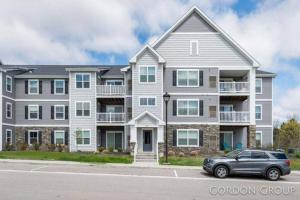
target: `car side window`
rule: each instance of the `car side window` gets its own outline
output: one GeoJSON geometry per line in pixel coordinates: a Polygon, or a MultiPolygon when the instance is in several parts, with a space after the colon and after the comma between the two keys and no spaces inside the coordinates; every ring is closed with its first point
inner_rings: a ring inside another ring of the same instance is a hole
{"type": "Polygon", "coordinates": [[[251,158],[251,154],[250,151],[244,151],[240,153],[238,157],[240,159],[250,159],[251,158]]]}
{"type": "Polygon", "coordinates": [[[254,150],[251,154],[251,158],[254,159],[268,159],[269,157],[265,152],[255,151],[254,150]]]}

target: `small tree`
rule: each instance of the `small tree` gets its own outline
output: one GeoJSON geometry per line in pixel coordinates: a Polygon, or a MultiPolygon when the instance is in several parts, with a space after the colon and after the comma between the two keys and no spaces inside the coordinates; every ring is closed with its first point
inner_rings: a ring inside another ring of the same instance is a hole
{"type": "Polygon", "coordinates": [[[281,124],[280,128],[277,130],[278,129],[274,129],[276,135],[276,142],[279,148],[280,147],[285,149],[292,148],[300,148],[300,125],[298,121],[294,118],[292,118],[287,121],[281,124]]]}

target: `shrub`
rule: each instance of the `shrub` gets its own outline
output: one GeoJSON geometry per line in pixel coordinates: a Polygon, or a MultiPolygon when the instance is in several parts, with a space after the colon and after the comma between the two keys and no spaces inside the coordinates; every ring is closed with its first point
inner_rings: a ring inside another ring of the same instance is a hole
{"type": "Polygon", "coordinates": [[[197,156],[198,154],[198,152],[196,151],[191,151],[190,154],[192,156],[197,156]]]}
{"type": "Polygon", "coordinates": [[[110,147],[108,148],[109,152],[113,152],[114,150],[114,148],[112,147],[110,147]]]}
{"type": "Polygon", "coordinates": [[[19,143],[18,145],[19,147],[18,148],[22,151],[26,151],[28,147],[28,144],[24,143],[19,143]]]}
{"type": "Polygon", "coordinates": [[[105,147],[99,147],[98,150],[99,152],[103,152],[105,149],[105,147]]]}
{"type": "Polygon", "coordinates": [[[4,149],[5,147],[5,151],[13,151],[14,150],[14,146],[11,144],[6,143],[4,149]]]}
{"type": "Polygon", "coordinates": [[[180,157],[184,157],[185,156],[184,152],[181,152],[177,155],[180,157]]]}
{"type": "Polygon", "coordinates": [[[123,149],[121,148],[117,148],[117,152],[123,152],[123,149]]]}
{"type": "Polygon", "coordinates": [[[64,150],[64,145],[60,144],[57,145],[57,149],[60,153],[61,152],[64,150]]]}
{"type": "Polygon", "coordinates": [[[38,151],[40,147],[41,146],[37,143],[34,143],[33,145],[33,149],[36,151],[38,151]]]}
{"type": "Polygon", "coordinates": [[[170,156],[175,156],[175,152],[171,150],[168,152],[169,157],[170,156]]]}
{"type": "Polygon", "coordinates": [[[47,146],[49,151],[53,152],[53,150],[54,152],[56,148],[55,144],[48,144],[48,146],[47,146]]]}
{"type": "Polygon", "coordinates": [[[296,153],[295,156],[295,157],[300,159],[300,153],[296,153]]]}
{"type": "Polygon", "coordinates": [[[230,152],[230,150],[229,149],[225,149],[224,152],[224,154],[226,154],[230,152]]]}
{"type": "Polygon", "coordinates": [[[110,152],[108,149],[105,149],[101,152],[105,154],[106,154],[110,152]]]}

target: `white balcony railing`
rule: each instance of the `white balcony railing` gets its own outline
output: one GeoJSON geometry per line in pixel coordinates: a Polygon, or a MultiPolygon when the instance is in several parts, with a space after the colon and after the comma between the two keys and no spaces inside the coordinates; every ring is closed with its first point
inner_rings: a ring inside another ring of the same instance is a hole
{"type": "Polygon", "coordinates": [[[126,93],[126,89],[125,85],[97,85],[97,95],[100,96],[124,96],[126,93]]]}
{"type": "Polygon", "coordinates": [[[249,82],[220,82],[219,84],[220,92],[223,93],[245,93],[249,92],[249,82]]]}
{"type": "Polygon", "coordinates": [[[250,115],[248,111],[241,111],[235,112],[237,111],[233,111],[231,112],[220,112],[220,122],[231,122],[229,123],[236,122],[249,122],[250,120],[250,115]]]}
{"type": "Polygon", "coordinates": [[[125,122],[125,113],[97,113],[97,122],[105,122],[110,123],[121,122],[125,122]]]}

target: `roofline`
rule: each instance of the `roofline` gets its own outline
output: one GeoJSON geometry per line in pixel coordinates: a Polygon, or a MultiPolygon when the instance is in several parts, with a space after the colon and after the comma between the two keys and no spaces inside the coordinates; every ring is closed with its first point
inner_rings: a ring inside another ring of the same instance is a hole
{"type": "Polygon", "coordinates": [[[269,77],[274,78],[278,75],[274,73],[270,74],[256,74],[256,77],[269,77]]]}
{"type": "Polygon", "coordinates": [[[187,12],[168,30],[157,40],[152,44],[153,49],[154,48],[167,36],[174,30],[190,15],[195,11],[202,17],[204,21],[205,21],[211,26],[222,34],[225,40],[226,40],[237,48],[244,56],[248,58],[248,60],[252,62],[252,66],[255,67],[259,67],[260,65],[260,63],[245,50],[234,40],[224,31],[214,22],[202,11],[196,6],[194,6],[187,12]]]}
{"type": "Polygon", "coordinates": [[[69,68],[65,68],[65,70],[71,72],[75,71],[88,72],[98,72],[108,70],[111,68],[102,68],[98,67],[100,68],[83,67],[76,67],[72,68],[73,67],[69,68]]]}
{"type": "Polygon", "coordinates": [[[147,111],[145,111],[141,113],[137,116],[129,121],[127,124],[130,125],[135,125],[136,120],[137,120],[143,116],[147,114],[154,118],[154,119],[158,120],[158,125],[163,125],[165,124],[163,120],[160,119],[152,113],[146,110],[147,111]]]}
{"type": "Polygon", "coordinates": [[[25,75],[27,74],[24,74],[20,75],[15,75],[14,77],[18,79],[18,78],[22,79],[20,78],[69,78],[69,76],[67,75],[37,75],[29,74],[25,75]]]}
{"type": "Polygon", "coordinates": [[[148,44],[147,44],[139,51],[130,59],[129,63],[136,63],[137,61],[137,57],[146,50],[149,49],[158,59],[158,63],[164,63],[166,62],[164,58],[155,50],[148,44]]]}

